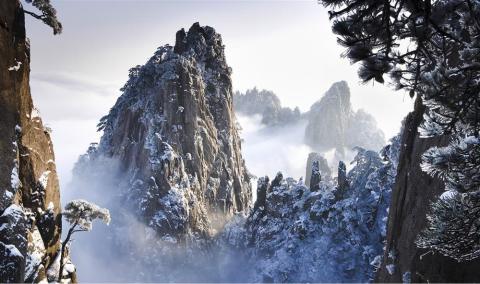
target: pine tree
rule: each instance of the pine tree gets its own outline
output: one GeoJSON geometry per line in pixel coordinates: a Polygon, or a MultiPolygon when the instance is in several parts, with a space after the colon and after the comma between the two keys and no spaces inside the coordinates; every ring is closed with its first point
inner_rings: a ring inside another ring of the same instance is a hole
{"type": "Polygon", "coordinates": [[[62,33],[62,25],[58,19],[56,14],[56,9],[52,5],[49,0],[25,0],[26,2],[31,4],[41,12],[40,15],[30,11],[24,10],[25,13],[30,15],[39,20],[40,20],[52,28],[55,35],[62,33]]]}
{"type": "Polygon", "coordinates": [[[90,202],[80,199],[70,201],[70,202],[66,205],[62,215],[66,220],[71,225],[69,229],[66,237],[63,242],[60,254],[60,261],[58,277],[58,282],[62,282],[61,281],[63,274],[65,252],[73,234],[77,232],[88,231],[92,230],[93,221],[97,219],[102,220],[105,224],[109,224],[111,219],[110,214],[108,209],[102,208],[90,202]]]}
{"type": "Polygon", "coordinates": [[[422,137],[430,137],[448,135],[452,139],[447,147],[430,149],[423,156],[422,169],[431,175],[445,180],[446,189],[454,193],[445,196],[432,204],[431,213],[428,217],[429,226],[416,242],[419,247],[436,249],[442,253],[458,260],[472,259],[478,256],[476,245],[463,245],[475,243],[479,236],[475,227],[480,221],[475,209],[480,205],[480,201],[476,196],[480,194],[480,144],[479,140],[480,116],[480,0],[447,0],[433,1],[429,0],[407,1],[389,0],[382,1],[370,0],[366,1],[354,0],[320,0],[323,5],[333,8],[329,13],[333,23],[333,30],[339,37],[338,42],[347,48],[344,54],[353,63],[360,63],[359,77],[366,82],[372,80],[383,83],[385,74],[390,77],[396,89],[407,89],[411,96],[418,95],[427,108],[424,121],[419,130],[422,137]],[[469,229],[458,229],[458,223],[470,225],[469,229]]]}

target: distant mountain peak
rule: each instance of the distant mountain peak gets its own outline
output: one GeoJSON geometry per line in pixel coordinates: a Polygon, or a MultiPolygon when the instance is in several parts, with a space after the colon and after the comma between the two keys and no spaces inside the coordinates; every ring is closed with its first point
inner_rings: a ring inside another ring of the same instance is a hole
{"type": "Polygon", "coordinates": [[[269,90],[258,90],[255,86],[253,89],[249,89],[244,93],[236,92],[234,96],[234,107],[236,112],[242,115],[262,115],[262,123],[268,126],[280,127],[289,124],[297,122],[301,119],[301,113],[298,107],[292,109],[288,107],[282,107],[280,100],[274,92],[269,90]]]}
{"type": "Polygon", "coordinates": [[[326,93],[324,97],[328,97],[339,98],[343,100],[345,102],[350,102],[350,89],[347,82],[342,80],[334,83],[333,84],[326,93]]]}
{"type": "Polygon", "coordinates": [[[375,119],[369,114],[362,110],[355,112],[352,108],[350,100],[351,96],[348,84],[344,81],[340,81],[333,84],[321,99],[312,105],[309,114],[309,121],[305,133],[305,140],[308,145],[317,150],[327,150],[333,148],[343,149],[345,147],[352,149],[357,146],[363,147],[369,149],[378,150],[385,145],[385,140],[383,132],[377,128],[375,119]]]}

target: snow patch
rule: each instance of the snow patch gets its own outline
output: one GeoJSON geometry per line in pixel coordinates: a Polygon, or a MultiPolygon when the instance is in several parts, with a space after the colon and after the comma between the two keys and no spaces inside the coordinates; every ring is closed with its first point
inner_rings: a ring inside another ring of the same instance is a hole
{"type": "Polygon", "coordinates": [[[16,65],[14,65],[8,68],[8,71],[18,71],[20,68],[22,64],[22,62],[18,61],[16,61],[16,65]]]}
{"type": "Polygon", "coordinates": [[[24,257],[17,248],[16,246],[9,244],[5,244],[2,242],[0,242],[1,244],[7,248],[8,255],[7,256],[8,258],[13,257],[17,257],[22,258],[24,257]]]}
{"type": "Polygon", "coordinates": [[[21,183],[19,178],[18,167],[16,163],[13,169],[12,168],[11,179],[11,185],[13,190],[16,191],[20,185],[21,183]]]}
{"type": "Polygon", "coordinates": [[[48,185],[48,181],[49,175],[51,172],[52,171],[46,171],[44,172],[43,172],[38,181],[39,181],[39,182],[42,186],[45,190],[46,189],[48,185]]]}
{"type": "Polygon", "coordinates": [[[454,190],[448,190],[441,194],[440,199],[445,200],[453,199],[458,193],[454,190]]]}
{"type": "Polygon", "coordinates": [[[42,264],[42,260],[46,252],[44,244],[38,228],[35,226],[33,232],[32,230],[31,236],[32,240],[28,243],[28,247],[26,261],[26,265],[25,272],[26,278],[28,278],[37,271],[38,267],[42,264]]]}
{"type": "Polygon", "coordinates": [[[31,111],[30,117],[32,118],[30,119],[39,118],[40,116],[40,111],[37,109],[39,108],[33,107],[31,111]]]}
{"type": "Polygon", "coordinates": [[[161,157],[162,161],[163,160],[173,161],[176,157],[176,155],[173,149],[168,143],[164,142],[162,144],[164,148],[163,154],[161,157]]]}
{"type": "Polygon", "coordinates": [[[395,265],[393,264],[388,264],[390,265],[386,265],[386,268],[389,274],[392,275],[394,274],[395,270],[395,265]]]}
{"type": "Polygon", "coordinates": [[[408,271],[406,272],[402,275],[402,282],[406,284],[411,283],[411,272],[408,271]]]}

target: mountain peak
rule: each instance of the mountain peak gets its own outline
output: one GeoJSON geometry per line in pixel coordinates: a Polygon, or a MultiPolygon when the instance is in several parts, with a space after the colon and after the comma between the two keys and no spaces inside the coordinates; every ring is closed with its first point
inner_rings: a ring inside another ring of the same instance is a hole
{"type": "Polygon", "coordinates": [[[346,112],[350,112],[351,110],[351,106],[350,99],[351,95],[350,93],[350,89],[346,81],[338,81],[340,82],[335,82],[327,91],[320,101],[320,102],[324,102],[328,100],[333,100],[337,101],[337,104],[346,112]]]}
{"type": "Polygon", "coordinates": [[[227,68],[224,52],[224,48],[221,35],[216,32],[215,29],[209,26],[202,26],[197,22],[190,27],[187,33],[183,28],[176,33],[176,40],[174,48],[174,53],[181,55],[193,55],[197,61],[205,63],[207,67],[218,66],[227,68]]]}
{"type": "MultiPolygon", "coordinates": [[[[251,201],[251,187],[240,149],[240,138],[235,126],[230,69],[226,63],[221,37],[213,28],[195,23],[186,33],[183,28],[176,33],[177,40],[174,48],[168,45],[161,47],[145,65],[134,67],[121,96],[108,115],[101,120],[99,127],[104,133],[95,155],[117,161],[120,166],[119,176],[127,178],[122,186],[126,197],[134,208],[134,214],[144,219],[146,224],[160,234],[180,238],[193,232],[206,236],[214,231],[216,226],[235,213],[247,209],[251,201]]],[[[88,163],[82,167],[93,168],[88,163]]],[[[86,178],[80,173],[78,178],[86,178]]],[[[115,208],[120,204],[111,204],[115,208]]],[[[115,190],[116,185],[110,185],[115,190]]]]}
{"type": "Polygon", "coordinates": [[[346,81],[339,81],[332,85],[321,99],[312,105],[309,116],[309,122],[306,129],[305,136],[306,142],[315,149],[320,150],[326,150],[334,148],[340,149],[342,153],[344,147],[351,148],[359,146],[369,149],[379,150],[385,144],[383,132],[377,128],[375,118],[364,111],[359,111],[355,112],[352,108],[350,100],[351,95],[349,87],[346,81]]]}

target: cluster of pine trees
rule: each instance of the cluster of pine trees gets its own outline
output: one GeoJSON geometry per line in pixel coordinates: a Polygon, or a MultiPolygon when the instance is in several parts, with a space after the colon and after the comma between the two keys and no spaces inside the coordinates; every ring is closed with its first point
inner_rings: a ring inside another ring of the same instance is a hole
{"type": "Polygon", "coordinates": [[[416,244],[420,247],[433,249],[460,261],[468,260],[478,257],[480,253],[480,135],[480,0],[387,0],[383,1],[369,0],[320,0],[322,4],[332,8],[329,15],[333,21],[333,30],[339,37],[338,42],[345,47],[345,55],[354,63],[360,63],[359,77],[366,82],[372,80],[383,83],[386,74],[396,89],[406,89],[412,97],[416,95],[427,108],[423,124],[419,130],[422,137],[447,136],[451,142],[445,147],[434,147],[424,153],[423,158],[422,169],[431,176],[439,177],[444,181],[447,192],[431,205],[431,212],[428,217],[429,225],[419,237],[416,244]]]}

